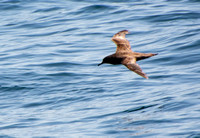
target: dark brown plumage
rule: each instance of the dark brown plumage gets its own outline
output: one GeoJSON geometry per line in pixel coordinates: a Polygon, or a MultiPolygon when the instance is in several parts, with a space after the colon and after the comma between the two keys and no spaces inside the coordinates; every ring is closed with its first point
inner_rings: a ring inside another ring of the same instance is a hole
{"type": "Polygon", "coordinates": [[[105,63],[117,65],[115,64],[122,64],[126,66],[129,70],[133,71],[139,75],[147,79],[148,79],[148,76],[144,73],[140,67],[136,62],[137,61],[142,60],[156,55],[158,54],[148,53],[141,53],[133,52],[131,49],[131,47],[128,40],[125,37],[125,35],[129,33],[128,30],[124,30],[117,33],[113,36],[111,40],[117,45],[117,48],[115,53],[111,55],[107,56],[103,59],[102,63],[98,64],[98,66],[105,63]]]}

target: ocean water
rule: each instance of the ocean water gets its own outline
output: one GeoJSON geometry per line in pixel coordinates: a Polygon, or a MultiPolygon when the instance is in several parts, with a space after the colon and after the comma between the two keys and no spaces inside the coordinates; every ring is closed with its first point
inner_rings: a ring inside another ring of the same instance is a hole
{"type": "Polygon", "coordinates": [[[97,137],[148,137],[200,138],[200,0],[101,0],[58,0],[0,0],[0,7],[0,121],[0,138],[36,138],[97,137]],[[110,39],[115,33],[125,29],[130,31],[127,37],[131,44],[133,51],[147,53],[159,53],[158,55],[138,62],[144,72],[148,74],[149,80],[145,79],[121,65],[108,65],[97,66],[104,57],[115,52],[116,45],[110,39]]]}

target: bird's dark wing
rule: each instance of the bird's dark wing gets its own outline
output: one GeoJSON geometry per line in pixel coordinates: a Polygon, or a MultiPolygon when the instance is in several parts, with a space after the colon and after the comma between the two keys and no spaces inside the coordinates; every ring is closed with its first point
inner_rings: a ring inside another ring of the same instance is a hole
{"type": "Polygon", "coordinates": [[[116,52],[118,51],[122,51],[120,52],[124,51],[131,50],[131,47],[129,42],[125,37],[125,35],[129,33],[128,30],[124,30],[122,31],[121,31],[117,33],[113,36],[111,40],[117,45],[117,49],[116,52]]]}
{"type": "Polygon", "coordinates": [[[136,59],[126,58],[128,59],[126,59],[121,63],[124,65],[130,70],[145,78],[148,79],[148,76],[144,73],[140,67],[136,62],[136,59]]]}

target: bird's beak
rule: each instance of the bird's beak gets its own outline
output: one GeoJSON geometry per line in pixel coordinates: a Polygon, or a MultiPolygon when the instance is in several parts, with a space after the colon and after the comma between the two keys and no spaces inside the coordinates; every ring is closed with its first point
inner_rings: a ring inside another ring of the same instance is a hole
{"type": "Polygon", "coordinates": [[[104,63],[100,63],[100,64],[97,65],[99,66],[104,63]]]}

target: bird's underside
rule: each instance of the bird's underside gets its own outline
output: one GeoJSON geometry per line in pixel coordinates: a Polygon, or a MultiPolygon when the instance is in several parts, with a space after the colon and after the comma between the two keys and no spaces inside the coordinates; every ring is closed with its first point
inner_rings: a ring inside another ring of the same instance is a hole
{"type": "Polygon", "coordinates": [[[126,30],[124,30],[117,33],[113,36],[111,40],[116,44],[117,48],[115,53],[104,58],[102,62],[102,63],[98,64],[100,65],[104,63],[113,64],[122,64],[128,68],[129,70],[133,71],[139,75],[147,79],[148,79],[148,76],[144,73],[140,67],[136,62],[137,61],[145,59],[150,57],[153,56],[157,55],[158,54],[146,53],[141,53],[133,52],[131,49],[131,47],[129,42],[125,37],[126,34],[128,34],[128,31],[126,30]]]}

